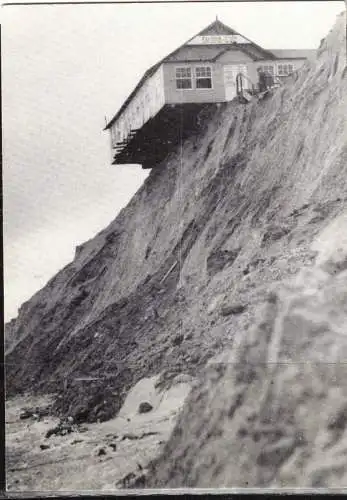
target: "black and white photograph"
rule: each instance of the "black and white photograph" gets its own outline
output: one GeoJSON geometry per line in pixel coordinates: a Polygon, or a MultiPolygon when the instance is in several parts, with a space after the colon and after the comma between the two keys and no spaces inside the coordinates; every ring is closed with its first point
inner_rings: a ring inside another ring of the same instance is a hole
{"type": "Polygon", "coordinates": [[[1,15],[3,180],[5,429],[6,496],[21,498],[56,494],[128,494],[210,492],[308,492],[347,491],[347,102],[346,1],[324,1],[279,1],[57,2],[4,4],[1,15]]]}

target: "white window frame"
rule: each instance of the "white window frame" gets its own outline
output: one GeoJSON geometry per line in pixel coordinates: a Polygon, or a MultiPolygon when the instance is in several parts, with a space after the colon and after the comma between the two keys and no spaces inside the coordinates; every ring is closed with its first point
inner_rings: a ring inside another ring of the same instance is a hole
{"type": "Polygon", "coordinates": [[[278,76],[287,76],[291,75],[294,71],[294,65],[290,63],[278,63],[277,66],[277,72],[278,76]],[[285,67],[286,69],[286,70],[284,69],[285,67]]]}
{"type": "Polygon", "coordinates": [[[199,65],[194,68],[194,72],[195,86],[196,90],[213,90],[213,83],[212,70],[212,66],[210,65],[199,65]],[[210,78],[211,82],[211,87],[198,87],[197,82],[199,80],[204,79],[208,79],[206,78],[210,78]],[[210,73],[210,76],[204,77],[198,77],[197,74],[197,70],[199,69],[208,69],[210,73]]]}
{"type": "Polygon", "coordinates": [[[179,66],[175,67],[175,80],[176,90],[178,91],[182,91],[193,90],[193,82],[192,67],[190,66],[179,66]],[[192,87],[180,88],[177,86],[177,82],[181,80],[187,80],[190,78],[191,86],[192,87]],[[178,74],[177,74],[179,70],[189,70],[190,72],[190,76],[191,77],[186,76],[178,76],[178,74]]]}

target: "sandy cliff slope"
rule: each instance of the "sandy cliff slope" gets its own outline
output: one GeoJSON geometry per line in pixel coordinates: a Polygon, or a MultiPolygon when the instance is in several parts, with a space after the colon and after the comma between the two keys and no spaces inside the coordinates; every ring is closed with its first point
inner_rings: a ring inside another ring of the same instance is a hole
{"type": "MultiPolygon", "coordinates": [[[[246,334],[241,329],[233,339],[231,349],[222,356],[211,359],[198,384],[191,393],[169,442],[160,457],[154,462],[146,485],[150,487],[310,487],[317,488],[326,487],[345,488],[347,484],[347,364],[347,207],[323,228],[314,239],[311,248],[315,255],[314,262],[302,268],[296,275],[273,286],[269,292],[255,324],[246,334]]],[[[302,97],[319,96],[314,102],[315,111],[311,118],[313,123],[328,105],[324,95],[346,96],[346,70],[337,71],[320,92],[315,86],[330,63],[343,56],[345,25],[343,16],[322,45],[312,69],[300,77],[301,88],[292,100],[298,107],[302,97]]],[[[297,186],[295,194],[302,188],[320,197],[324,190],[324,179],[329,182],[334,177],[341,180],[346,167],[346,136],[331,135],[327,129],[324,136],[319,135],[328,123],[321,119],[320,125],[306,132],[306,141],[316,141],[316,148],[324,140],[327,156],[341,148],[341,162],[324,163],[324,155],[315,157],[316,163],[309,163],[316,149],[312,147],[306,164],[301,166],[312,176],[297,186]]],[[[344,97],[335,109],[330,123],[336,127],[340,117],[347,117],[344,97]]],[[[294,210],[291,216],[299,220],[310,205],[294,210]]],[[[299,111],[297,124],[299,130],[305,114],[304,108],[299,111]]],[[[313,224],[321,218],[316,208],[316,215],[309,223],[313,224]]],[[[336,189],[330,183],[331,195],[336,189]]]]}
{"type": "Polygon", "coordinates": [[[155,487],[311,487],[315,488],[328,487],[345,488],[347,484],[347,363],[347,211],[329,226],[313,246],[318,255],[315,265],[302,269],[297,276],[277,286],[269,295],[257,324],[246,336],[241,334],[235,338],[233,349],[221,358],[212,360],[192,392],[163,454],[153,464],[146,486],[155,487]]]}
{"type": "MultiPolygon", "coordinates": [[[[272,417],[272,401],[278,401],[266,387],[275,379],[274,390],[281,393],[294,382],[300,389],[309,391],[304,374],[294,362],[286,372],[287,381],[277,379],[278,363],[288,359],[295,361],[310,352],[313,359],[325,325],[311,332],[290,320],[282,327],[275,311],[293,307],[289,296],[272,294],[266,318],[254,333],[254,325],[273,285],[296,274],[304,266],[314,265],[316,251],[310,245],[319,232],[347,207],[346,45],[345,36],[345,17],[341,14],[335,27],[318,49],[317,56],[287,83],[266,99],[245,105],[233,102],[212,109],[208,107],[201,112],[200,127],[160,165],[153,169],[146,181],[128,205],[108,227],[76,250],[75,259],[52,279],[21,308],[17,319],[7,325],[6,373],[8,397],[25,391],[56,392],[55,411],[87,421],[106,420],[116,415],[130,389],[142,378],[162,374],[158,383],[164,386],[179,372],[198,375],[209,359],[226,349],[234,347],[240,370],[213,377],[201,391],[207,395],[196,404],[197,391],[186,408],[176,434],[183,431],[187,442],[194,437],[199,450],[190,447],[180,473],[167,464],[178,463],[183,446],[179,438],[175,457],[172,442],[166,452],[166,458],[153,479],[153,484],[200,485],[209,478],[210,484],[227,483],[229,471],[217,460],[204,448],[210,420],[221,421],[219,414],[201,410],[205,403],[213,411],[214,391],[224,393],[222,410],[231,413],[234,397],[236,407],[252,408],[259,419],[260,407],[272,417]],[[199,405],[200,419],[185,424],[195,404],[199,405]],[[269,344],[276,354],[272,373],[267,366],[269,344]],[[293,353],[297,335],[306,346],[299,345],[296,358],[293,353]],[[291,339],[281,355],[281,349],[288,335],[291,339]],[[202,468],[193,467],[195,455],[202,468]],[[236,403],[244,397],[250,403],[236,403]]],[[[249,438],[236,435],[240,427],[231,425],[232,417],[224,417],[219,440],[234,442],[238,456],[240,445],[247,451],[249,438]]],[[[299,426],[291,413],[299,399],[294,394],[287,417],[294,419],[288,438],[288,449],[296,450],[298,428],[308,441],[315,439],[299,426]]],[[[243,467],[231,469],[236,483],[247,481],[257,452],[251,452],[243,467]]],[[[322,284],[318,284],[314,267],[306,279],[313,279],[308,307],[316,307],[315,293],[329,282],[329,275],[319,274],[322,284]]],[[[256,484],[267,484],[278,475],[271,470],[261,469],[256,484]]],[[[303,412],[316,412],[316,405],[303,405],[303,412]]],[[[305,295],[304,286],[296,283],[298,297],[305,295]]],[[[264,461],[276,462],[276,450],[264,461]]],[[[327,359],[334,359],[327,346],[327,359]]],[[[253,446],[258,450],[263,436],[253,446]]],[[[221,447],[221,457],[230,451],[221,447]]],[[[304,369],[313,370],[312,362],[304,369]]]]}

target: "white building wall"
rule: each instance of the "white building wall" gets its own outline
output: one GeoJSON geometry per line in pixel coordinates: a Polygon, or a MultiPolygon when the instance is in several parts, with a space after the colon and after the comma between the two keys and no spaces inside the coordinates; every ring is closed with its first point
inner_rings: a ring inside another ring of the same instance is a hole
{"type": "Polygon", "coordinates": [[[112,147],[114,148],[118,142],[124,141],[127,137],[131,130],[140,128],[151,118],[155,116],[165,103],[163,68],[161,65],[156,72],[148,79],[138,91],[121,115],[110,128],[112,147]]]}

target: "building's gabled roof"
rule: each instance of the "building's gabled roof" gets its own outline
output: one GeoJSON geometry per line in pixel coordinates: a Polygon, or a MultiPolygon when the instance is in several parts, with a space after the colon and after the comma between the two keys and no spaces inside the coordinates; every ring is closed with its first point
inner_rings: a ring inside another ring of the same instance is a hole
{"type": "Polygon", "coordinates": [[[260,54],[255,55],[253,51],[248,47],[248,44],[236,45],[225,44],[205,45],[200,44],[198,45],[185,45],[171,55],[166,57],[163,62],[167,63],[170,62],[190,62],[199,61],[214,62],[221,56],[227,52],[233,50],[239,51],[245,53],[253,60],[264,59],[264,56],[260,54]]]}
{"type": "Polygon", "coordinates": [[[260,48],[259,50],[257,46],[247,43],[242,43],[242,44],[223,46],[224,48],[223,52],[217,56],[216,60],[223,54],[227,52],[232,50],[236,50],[244,53],[250,57],[253,61],[266,60],[272,60],[276,57],[270,52],[260,48]]]}
{"type": "Polygon", "coordinates": [[[276,49],[270,51],[274,54],[276,58],[283,59],[305,59],[311,57],[316,53],[315,49],[308,50],[300,49],[276,49]]]}
{"type": "Polygon", "coordinates": [[[165,62],[182,62],[196,60],[206,61],[210,61],[214,59],[219,56],[222,52],[225,53],[225,47],[218,45],[211,45],[207,46],[203,45],[185,45],[178,50],[173,53],[165,58],[165,62]]]}
{"type": "Polygon", "coordinates": [[[244,50],[247,54],[251,56],[253,60],[260,60],[264,59],[268,60],[272,60],[276,58],[272,51],[266,50],[257,45],[252,42],[250,43],[246,43],[238,44],[239,51],[240,50],[244,50]]]}
{"type": "Polygon", "coordinates": [[[202,30],[191,38],[190,40],[191,40],[197,36],[214,35],[212,34],[224,35],[228,35],[230,34],[235,35],[239,34],[234,30],[220,21],[220,20],[216,19],[216,20],[202,30]]]}

